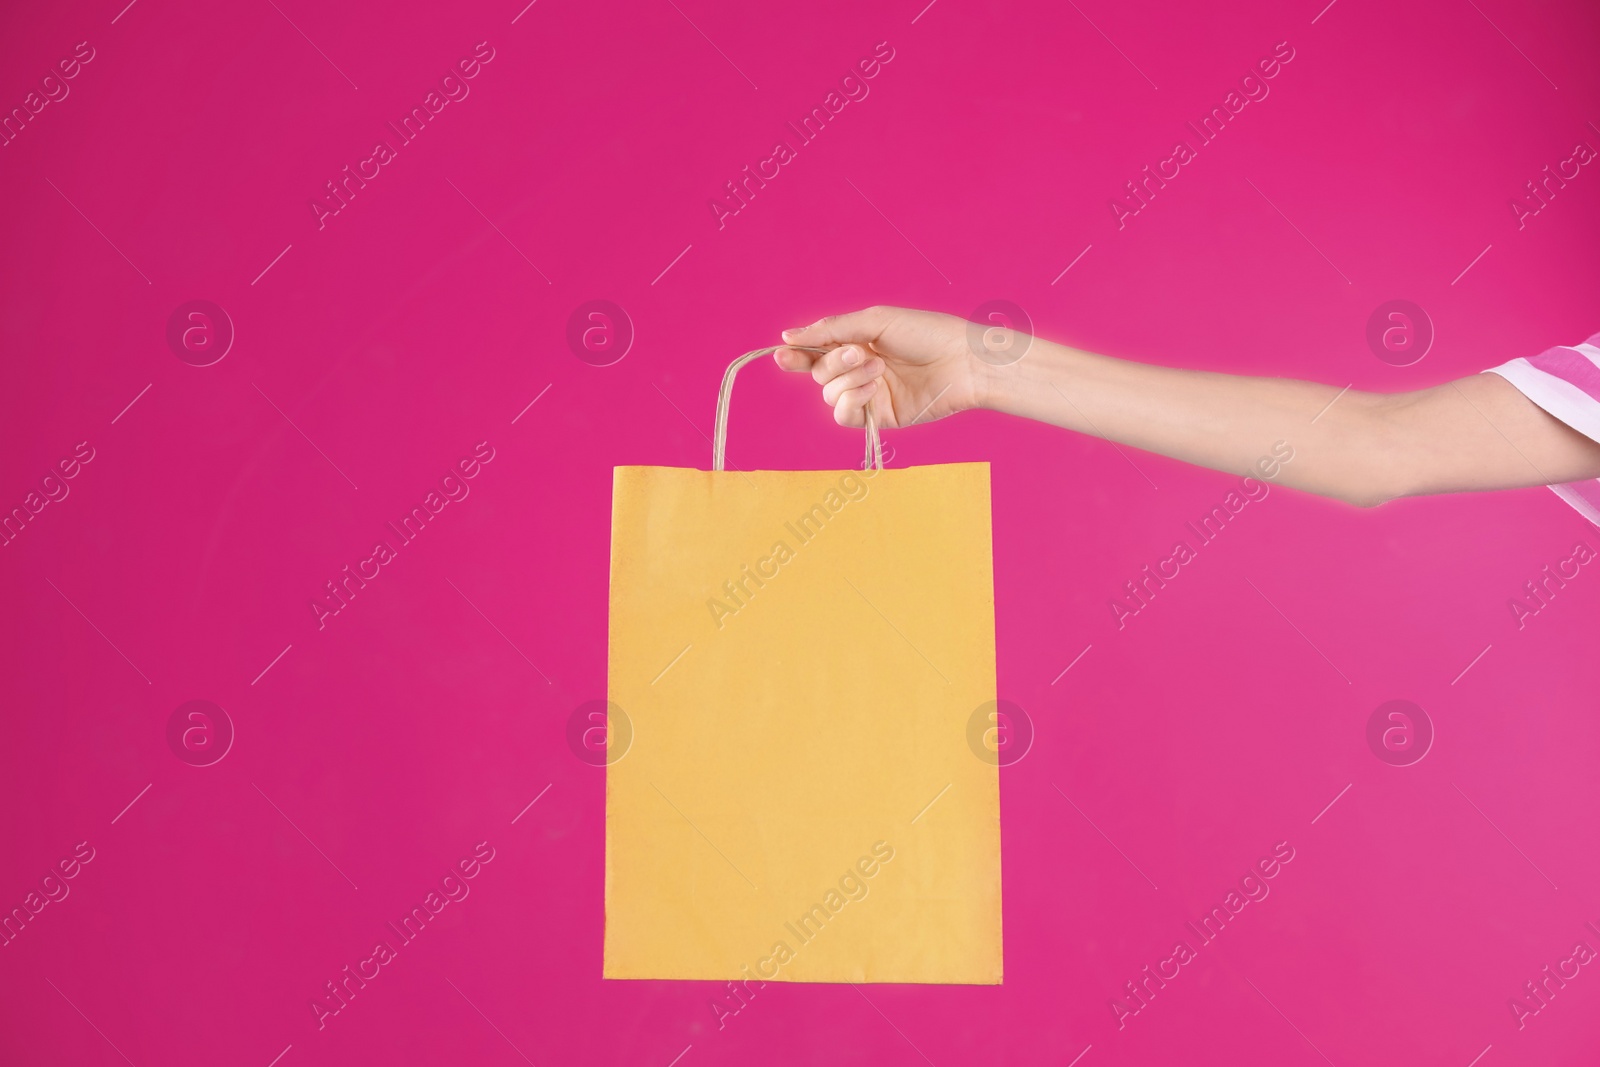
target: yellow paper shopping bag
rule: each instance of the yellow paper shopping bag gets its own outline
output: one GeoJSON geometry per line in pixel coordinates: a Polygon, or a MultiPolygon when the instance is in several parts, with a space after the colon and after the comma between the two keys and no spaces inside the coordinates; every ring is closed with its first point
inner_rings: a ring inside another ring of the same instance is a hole
{"type": "Polygon", "coordinates": [[[619,466],[614,473],[608,675],[610,713],[631,723],[631,745],[607,767],[605,978],[997,984],[1002,976],[998,766],[968,744],[968,723],[996,694],[989,468],[980,462],[884,471],[875,429],[868,423],[868,468],[860,471],[724,471],[727,407],[736,370],[770,348],[744,356],[729,367],[719,399],[712,471],[619,466]]]}

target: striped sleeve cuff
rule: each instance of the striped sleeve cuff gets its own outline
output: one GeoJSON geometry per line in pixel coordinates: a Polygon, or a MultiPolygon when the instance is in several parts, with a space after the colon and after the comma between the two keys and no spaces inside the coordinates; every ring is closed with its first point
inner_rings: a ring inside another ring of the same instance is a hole
{"type": "MultiPolygon", "coordinates": [[[[1600,332],[1577,345],[1553,347],[1532,358],[1519,358],[1485,371],[1503,377],[1547,413],[1593,440],[1600,441],[1600,332]]],[[[1590,480],[1549,487],[1596,525],[1600,525],[1600,480],[1590,480]]]]}

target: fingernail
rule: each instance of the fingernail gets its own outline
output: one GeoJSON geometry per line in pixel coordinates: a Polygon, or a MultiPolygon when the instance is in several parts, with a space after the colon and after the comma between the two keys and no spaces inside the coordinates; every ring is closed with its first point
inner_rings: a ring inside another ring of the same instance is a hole
{"type": "Polygon", "coordinates": [[[874,392],[878,385],[878,381],[875,379],[865,383],[862,387],[864,394],[870,394],[874,392]]]}
{"type": "Polygon", "coordinates": [[[846,366],[854,366],[861,361],[862,355],[859,349],[852,347],[847,347],[842,355],[842,363],[846,366]]]}

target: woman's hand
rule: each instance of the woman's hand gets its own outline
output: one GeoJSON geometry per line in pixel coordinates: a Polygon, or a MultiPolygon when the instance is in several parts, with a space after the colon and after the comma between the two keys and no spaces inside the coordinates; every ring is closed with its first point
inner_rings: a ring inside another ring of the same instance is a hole
{"type": "Polygon", "coordinates": [[[823,355],[787,347],[775,352],[775,360],[785,371],[809,372],[822,388],[822,399],[833,408],[837,424],[862,428],[868,403],[880,428],[900,428],[941,418],[980,405],[983,362],[977,358],[969,342],[969,330],[982,330],[964,319],[939,313],[882,306],[824,319],[808,327],[783,331],[785,344],[828,349],[823,355]]]}

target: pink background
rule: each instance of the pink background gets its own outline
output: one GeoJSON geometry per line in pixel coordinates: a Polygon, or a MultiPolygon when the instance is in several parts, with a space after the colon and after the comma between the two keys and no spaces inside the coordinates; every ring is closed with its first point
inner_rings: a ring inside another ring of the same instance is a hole
{"type": "MultiPolygon", "coordinates": [[[[1519,1031],[1507,1000],[1600,926],[1594,656],[1600,581],[1586,569],[1519,632],[1507,601],[1594,530],[1545,490],[1402,502],[1368,512],[1274,488],[1119,632],[1107,602],[1237,480],[982,413],[890,437],[897,465],[985,459],[993,464],[1000,693],[1031,712],[1038,742],[1003,778],[1006,982],[1003,988],[772,986],[718,1031],[708,983],[601,982],[603,775],[567,750],[567,714],[604,690],[610,467],[638,463],[707,467],[714,386],[729,358],[823,314],[883,301],[966,314],[990,298],[1016,301],[1046,337],[1153,361],[1396,390],[1435,383],[1594,332],[1600,175],[1585,169],[1520,231],[1508,199],[1582,140],[1599,147],[1594,6],[1551,2],[1167,5],[845,4],[760,9],[719,2],[339,5],[100,1],[11,7],[0,40],[0,107],[10,110],[83,39],[96,56],[0,155],[4,214],[0,288],[0,508],[12,509],[82,440],[96,456],[0,555],[5,720],[2,908],[13,909],[82,840],[96,856],[0,955],[0,1059],[17,1063],[673,1063],[1021,1063],[1542,1064],[1591,1062],[1600,1046],[1600,975],[1587,966],[1519,1031]],[[1270,890],[1119,1031],[1111,1000],[1280,840],[1296,850],[1270,890]],[[481,440],[496,451],[470,488],[320,632],[308,603],[481,440]],[[1218,139],[1119,232],[1107,202],[1283,40],[1296,56],[1218,139]],[[870,88],[720,231],[706,203],[883,40],[895,51],[870,88]],[[469,88],[320,231],[307,202],[483,40],[496,52],[469,88]],[[308,1003],[482,840],[496,856],[428,929],[320,1031],[308,1003]],[[1397,370],[1366,348],[1367,315],[1393,297],[1420,303],[1438,332],[1427,358],[1397,370]],[[1394,697],[1426,708],[1438,738],[1420,764],[1390,767],[1366,746],[1368,715],[1394,697]],[[591,298],[625,307],[638,339],[617,365],[587,366],[566,345],[568,315],[591,298]],[[226,359],[197,369],[167,348],[167,317],[193,298],[221,304],[238,332],[226,359]],[[238,736],[221,763],[188,766],[166,744],[167,718],[191,698],[225,707],[238,736]]],[[[729,458],[742,467],[843,468],[859,461],[860,435],[835,428],[809,382],[757,366],[742,384],[729,458]]]]}

